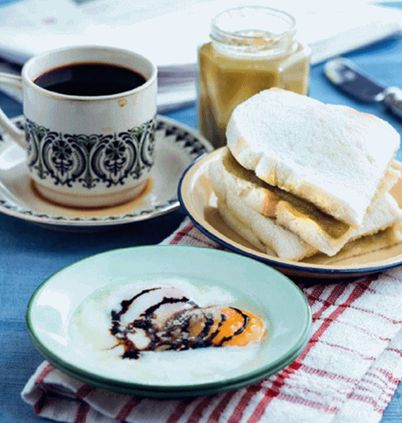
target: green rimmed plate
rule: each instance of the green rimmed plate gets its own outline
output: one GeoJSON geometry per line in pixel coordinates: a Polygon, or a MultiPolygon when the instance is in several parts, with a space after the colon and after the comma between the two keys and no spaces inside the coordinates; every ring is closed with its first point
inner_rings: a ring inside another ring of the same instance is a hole
{"type": "Polygon", "coordinates": [[[244,386],[262,379],[278,371],[293,361],[302,351],[309,340],[311,324],[311,313],[303,293],[287,278],[274,270],[255,261],[229,253],[215,250],[190,247],[151,246],[116,250],[97,255],[78,262],[53,275],[36,290],[28,304],[27,319],[28,329],[35,345],[41,354],[59,369],[85,382],[110,390],[152,397],[165,398],[208,395],[244,386]],[[139,383],[134,374],[112,375],[107,368],[93,363],[95,357],[81,355],[73,344],[70,335],[70,323],[75,311],[88,297],[100,288],[118,286],[129,282],[152,277],[174,276],[186,279],[195,285],[218,286],[233,294],[236,299],[236,306],[242,306],[262,316],[267,322],[269,334],[262,343],[255,358],[250,362],[239,367],[230,375],[223,373],[221,377],[208,381],[177,384],[171,383],[139,383]]]}

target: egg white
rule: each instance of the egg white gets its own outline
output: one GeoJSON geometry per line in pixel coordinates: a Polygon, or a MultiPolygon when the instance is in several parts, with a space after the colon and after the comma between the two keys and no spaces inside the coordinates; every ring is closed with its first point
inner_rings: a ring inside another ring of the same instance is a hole
{"type": "Polygon", "coordinates": [[[167,385],[205,383],[212,382],[241,374],[256,357],[259,349],[259,345],[251,344],[245,347],[235,347],[231,346],[218,348],[210,347],[183,351],[143,352],[138,360],[122,359],[123,346],[112,347],[116,345],[116,339],[110,332],[111,321],[110,316],[111,310],[119,309],[121,300],[131,297],[145,288],[161,286],[173,286],[183,291],[200,306],[233,304],[236,300],[231,293],[218,287],[196,286],[185,280],[176,278],[163,278],[163,281],[158,279],[135,282],[98,290],[91,296],[85,300],[73,315],[70,326],[70,344],[81,360],[85,360],[87,370],[106,376],[142,384],[150,384],[167,385]]]}

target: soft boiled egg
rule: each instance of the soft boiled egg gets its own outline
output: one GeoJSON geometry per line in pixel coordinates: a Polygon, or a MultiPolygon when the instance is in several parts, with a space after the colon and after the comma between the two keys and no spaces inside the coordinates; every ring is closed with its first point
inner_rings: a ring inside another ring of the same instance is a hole
{"type": "Polygon", "coordinates": [[[243,347],[251,343],[260,343],[266,331],[266,327],[262,318],[246,310],[228,306],[218,305],[200,306],[180,289],[168,286],[156,286],[141,290],[130,297],[121,301],[119,307],[111,311],[111,320],[110,333],[116,338],[116,344],[124,348],[123,358],[138,359],[141,352],[150,351],[178,351],[201,348],[234,346],[243,347]]]}
{"type": "Polygon", "coordinates": [[[239,375],[266,359],[262,345],[266,341],[268,320],[260,312],[256,312],[258,305],[248,299],[246,308],[236,292],[217,286],[200,283],[195,284],[185,279],[158,275],[147,279],[106,286],[94,292],[83,301],[74,313],[69,329],[70,344],[76,354],[86,360],[88,370],[104,376],[144,384],[155,384],[167,386],[181,384],[208,383],[239,375]]]}

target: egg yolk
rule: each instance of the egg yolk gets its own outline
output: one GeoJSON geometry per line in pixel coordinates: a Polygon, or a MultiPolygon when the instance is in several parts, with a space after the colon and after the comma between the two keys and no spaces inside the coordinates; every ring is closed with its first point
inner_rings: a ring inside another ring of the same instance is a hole
{"type": "MultiPolygon", "coordinates": [[[[229,307],[221,307],[213,313],[213,323],[209,328],[207,334],[203,333],[203,336],[210,339],[211,344],[215,346],[245,346],[251,343],[255,343],[260,342],[266,330],[264,322],[261,318],[248,311],[229,307]]],[[[190,326],[190,333],[194,336],[200,336],[203,331],[205,331],[204,321],[197,320],[190,326]]]]}
{"type": "Polygon", "coordinates": [[[265,324],[261,318],[245,310],[239,310],[229,307],[225,307],[221,309],[221,313],[225,316],[225,320],[220,327],[216,336],[212,340],[212,344],[216,345],[231,346],[244,346],[250,343],[260,342],[265,332],[265,324]]]}
{"type": "Polygon", "coordinates": [[[200,348],[233,346],[244,347],[251,343],[260,343],[265,335],[266,329],[264,320],[251,312],[231,306],[213,305],[201,307],[178,289],[170,287],[152,287],[147,288],[128,299],[121,301],[119,309],[111,311],[111,321],[110,332],[116,339],[116,345],[122,345],[124,350],[121,358],[138,359],[144,351],[181,351],[200,348]]]}

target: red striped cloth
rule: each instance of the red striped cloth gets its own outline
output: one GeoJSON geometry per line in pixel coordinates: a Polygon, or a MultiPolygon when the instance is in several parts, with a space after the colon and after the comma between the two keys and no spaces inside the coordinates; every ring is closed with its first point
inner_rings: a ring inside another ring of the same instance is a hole
{"type": "MultiPolygon", "coordinates": [[[[333,423],[378,422],[402,377],[402,269],[397,269],[348,283],[320,284],[303,288],[313,312],[313,335],[306,349],[292,364],[277,374],[261,382],[245,388],[215,396],[185,400],[158,401],[103,391],[84,384],[65,375],[46,362],[42,363],[26,385],[22,393],[23,399],[30,404],[38,415],[59,421],[72,422],[92,422],[103,423],[117,421],[145,423],[169,423],[258,422],[295,423],[308,422],[333,423]]],[[[164,243],[193,245],[216,248],[215,244],[205,237],[187,220],[164,243]]]]}

